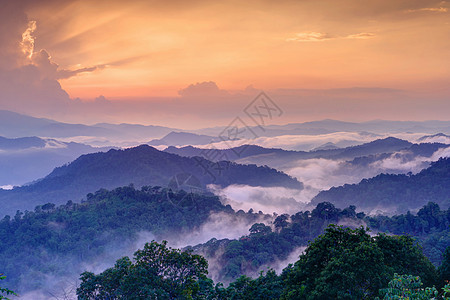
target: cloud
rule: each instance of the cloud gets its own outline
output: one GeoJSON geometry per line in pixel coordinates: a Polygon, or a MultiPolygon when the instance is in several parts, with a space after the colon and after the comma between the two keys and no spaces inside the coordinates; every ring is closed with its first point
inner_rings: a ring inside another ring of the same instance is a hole
{"type": "Polygon", "coordinates": [[[4,186],[0,186],[0,189],[7,190],[11,190],[15,187],[12,185],[2,185],[4,186]]]}
{"type": "Polygon", "coordinates": [[[378,170],[368,174],[365,172],[353,168],[348,169],[345,161],[339,160],[322,159],[312,159],[293,161],[279,169],[291,176],[295,177],[304,184],[304,190],[301,191],[302,202],[307,203],[321,191],[326,190],[334,186],[340,186],[344,184],[348,184],[357,183],[364,178],[374,176],[378,174],[378,170]]]}
{"type": "MultiPolygon", "coordinates": [[[[450,157],[450,147],[446,147],[438,150],[428,157],[420,156],[415,156],[409,151],[399,151],[394,153],[383,159],[376,160],[368,165],[362,164],[353,164],[343,160],[317,159],[308,159],[288,162],[281,166],[275,166],[280,170],[291,176],[295,177],[304,184],[304,189],[294,197],[303,203],[307,203],[322,190],[326,190],[334,186],[340,186],[346,184],[352,184],[360,182],[363,178],[370,178],[382,173],[392,173],[396,174],[412,172],[416,173],[429,166],[430,162],[436,161],[442,157],[450,157]]],[[[226,191],[225,194],[230,196],[233,200],[233,193],[226,191]]],[[[275,167],[268,162],[268,165],[275,167]]]]}
{"type": "MultiPolygon", "coordinates": [[[[305,246],[299,246],[301,247],[294,248],[285,260],[277,260],[267,265],[267,267],[269,267],[275,270],[277,274],[281,274],[283,270],[284,269],[290,264],[292,264],[299,260],[300,255],[304,254],[304,250],[305,251],[307,247],[305,246]]],[[[254,274],[255,279],[259,274],[254,274]]],[[[263,266],[259,268],[261,269],[259,270],[264,269],[264,266],[263,266]]]]}
{"type": "Polygon", "coordinates": [[[58,80],[72,77],[81,73],[92,72],[104,68],[105,64],[91,67],[85,67],[73,70],[60,69],[58,64],[52,61],[50,54],[44,49],[36,49],[34,33],[40,25],[34,20],[29,20],[24,10],[33,2],[25,1],[7,1],[2,3],[0,11],[0,19],[2,23],[0,27],[0,108],[28,114],[51,116],[69,114],[71,107],[74,103],[66,92],[61,86],[58,80]]]}
{"type": "Polygon", "coordinates": [[[357,33],[344,36],[335,36],[327,33],[317,32],[305,32],[301,33],[297,33],[294,37],[286,39],[286,41],[291,42],[317,42],[330,40],[347,39],[369,39],[375,37],[375,33],[365,32],[357,33]]]}
{"type": "Polygon", "coordinates": [[[326,33],[316,32],[306,32],[302,33],[298,33],[294,36],[296,37],[288,38],[287,41],[306,42],[315,42],[328,40],[333,39],[335,39],[335,37],[331,36],[330,35],[326,33]]]}
{"type": "Polygon", "coordinates": [[[448,12],[448,9],[445,7],[439,6],[441,7],[427,7],[423,8],[413,9],[406,10],[407,13],[427,12],[431,12],[444,13],[448,12]]]}
{"type": "Polygon", "coordinates": [[[244,235],[247,235],[252,224],[260,222],[269,223],[273,220],[266,215],[259,216],[256,220],[245,215],[244,216],[219,212],[221,213],[211,213],[206,222],[198,228],[186,233],[172,237],[164,237],[164,239],[168,240],[170,246],[176,248],[183,248],[187,246],[193,246],[198,244],[205,243],[213,238],[219,239],[236,239],[244,235]]]}
{"type": "Polygon", "coordinates": [[[209,188],[217,195],[221,197],[221,201],[225,204],[229,204],[234,209],[247,211],[252,208],[255,212],[261,211],[265,213],[271,214],[275,212],[279,214],[284,213],[295,213],[299,211],[304,207],[304,202],[311,200],[304,196],[303,191],[294,190],[281,187],[255,187],[244,185],[231,185],[223,189],[210,184],[209,188]]]}
{"type": "Polygon", "coordinates": [[[22,50],[22,42],[24,38],[23,35],[29,26],[27,17],[23,10],[23,3],[20,1],[2,1],[0,11],[0,19],[2,23],[0,27],[0,69],[10,69],[16,67],[21,61],[25,60],[26,55],[22,50]]]}
{"type": "Polygon", "coordinates": [[[450,144],[450,136],[442,135],[436,135],[434,136],[428,136],[424,137],[419,136],[415,139],[412,139],[417,143],[437,143],[450,144]]]}
{"type": "MultiPolygon", "coordinates": [[[[204,147],[212,146],[219,149],[223,149],[248,144],[258,145],[262,147],[271,148],[281,148],[287,150],[291,150],[308,151],[330,142],[339,147],[346,147],[360,144],[374,140],[377,135],[354,132],[334,132],[336,133],[309,135],[282,135],[271,137],[258,137],[254,139],[246,139],[231,141],[213,143],[204,147]]],[[[240,162],[245,162],[245,158],[244,160],[240,162]]]]}
{"type": "Polygon", "coordinates": [[[216,83],[212,81],[207,81],[209,82],[197,82],[196,84],[192,84],[185,88],[178,91],[178,94],[183,97],[212,97],[223,96],[227,96],[230,94],[225,90],[220,90],[216,83]]]}
{"type": "Polygon", "coordinates": [[[433,161],[437,161],[440,158],[445,158],[450,157],[450,147],[446,147],[448,148],[442,148],[438,150],[431,156],[431,160],[433,161]]]}
{"type": "Polygon", "coordinates": [[[375,34],[368,32],[360,32],[362,33],[353,34],[345,36],[344,38],[349,39],[369,39],[375,37],[375,34]]]}
{"type": "Polygon", "coordinates": [[[65,69],[57,71],[57,78],[55,79],[67,79],[71,77],[75,76],[79,74],[84,73],[94,72],[94,71],[103,69],[108,66],[105,64],[101,64],[103,65],[92,66],[94,67],[88,67],[72,70],[65,70],[65,69]]]}
{"type": "Polygon", "coordinates": [[[29,21],[28,26],[28,27],[24,32],[22,35],[22,40],[20,44],[22,49],[22,51],[30,60],[32,57],[34,49],[34,45],[35,39],[33,35],[32,36],[33,33],[36,29],[36,21],[29,21]]]}
{"type": "Polygon", "coordinates": [[[377,161],[369,165],[369,169],[378,170],[378,172],[399,173],[405,173],[409,172],[416,173],[429,166],[430,162],[436,161],[440,158],[450,157],[450,146],[445,148],[441,148],[436,151],[429,157],[419,156],[411,157],[411,153],[408,151],[400,151],[392,154],[388,157],[382,160],[377,161]]]}

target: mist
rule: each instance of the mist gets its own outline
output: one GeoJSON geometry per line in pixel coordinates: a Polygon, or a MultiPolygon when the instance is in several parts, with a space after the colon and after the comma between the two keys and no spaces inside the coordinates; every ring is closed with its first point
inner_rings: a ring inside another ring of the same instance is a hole
{"type": "Polygon", "coordinates": [[[231,147],[235,147],[246,144],[256,145],[267,148],[280,148],[286,150],[309,151],[328,143],[333,143],[336,147],[345,148],[343,147],[353,146],[369,142],[379,137],[379,135],[365,133],[351,132],[333,132],[335,133],[310,135],[281,135],[273,137],[267,137],[263,136],[252,139],[243,139],[233,142],[223,142],[213,143],[209,145],[205,145],[204,147],[214,147],[218,149],[226,149],[231,147]]]}
{"type": "Polygon", "coordinates": [[[260,210],[266,213],[294,213],[303,209],[320,191],[346,184],[355,184],[366,178],[374,177],[381,173],[404,174],[410,172],[414,174],[419,172],[441,157],[450,157],[450,146],[436,150],[430,157],[413,155],[410,151],[400,151],[390,154],[385,158],[381,155],[371,157],[372,162],[367,165],[353,161],[325,159],[324,158],[299,160],[280,164],[273,162],[269,158],[263,163],[280,170],[297,179],[304,184],[304,189],[300,191],[277,187],[273,188],[252,187],[239,185],[233,185],[222,189],[215,186],[210,186],[211,191],[222,197],[222,201],[236,209],[248,210],[252,208],[256,211],[260,210]]]}
{"type": "Polygon", "coordinates": [[[300,211],[308,200],[308,191],[302,190],[301,191],[282,187],[256,187],[244,185],[231,185],[223,188],[213,185],[209,185],[208,188],[222,199],[220,200],[225,204],[229,204],[233,209],[238,210],[248,211],[251,209],[256,212],[261,211],[264,213],[271,214],[275,213],[279,214],[286,213],[294,213],[300,211]]]}
{"type": "Polygon", "coordinates": [[[244,235],[247,235],[251,226],[255,223],[262,222],[270,222],[272,221],[270,217],[266,215],[257,215],[256,218],[245,215],[238,215],[234,214],[232,215],[221,212],[219,213],[211,213],[207,221],[197,229],[181,234],[177,234],[173,236],[164,237],[168,242],[169,245],[174,248],[183,248],[187,246],[192,246],[204,243],[214,238],[219,239],[236,239],[244,235]]]}
{"type": "MultiPolygon", "coordinates": [[[[26,291],[19,295],[20,299],[31,300],[62,299],[76,299],[76,288],[80,285],[79,277],[82,272],[87,271],[98,274],[109,268],[113,267],[117,259],[126,256],[132,258],[135,251],[143,248],[145,244],[153,240],[160,242],[167,239],[169,247],[182,249],[188,246],[192,246],[207,242],[213,238],[222,239],[237,239],[243,235],[247,235],[252,224],[259,222],[263,222],[269,224],[272,222],[272,217],[267,215],[257,214],[250,215],[244,214],[211,213],[206,222],[199,227],[191,231],[187,232],[169,234],[164,236],[157,236],[150,232],[146,231],[140,231],[132,238],[125,239],[118,237],[113,238],[103,247],[104,249],[101,254],[86,260],[81,260],[77,257],[67,256],[58,256],[52,257],[50,264],[56,267],[57,271],[50,273],[44,273],[32,270],[23,278],[18,290],[26,291]],[[37,289],[30,289],[29,283],[36,281],[37,277],[41,288],[37,289]]],[[[209,276],[214,279],[214,268],[220,268],[214,265],[214,258],[209,258],[208,260],[211,272],[209,276]]],[[[111,238],[105,233],[105,241],[111,238]]]]}
{"type": "Polygon", "coordinates": [[[54,271],[50,273],[45,273],[31,269],[21,280],[21,284],[19,284],[19,291],[26,291],[19,294],[20,299],[31,300],[64,299],[77,299],[76,294],[76,289],[80,283],[80,273],[87,271],[92,272],[97,274],[109,268],[113,267],[117,259],[126,256],[133,257],[134,252],[139,249],[142,249],[145,243],[155,240],[155,235],[147,231],[137,232],[134,238],[128,238],[124,239],[120,237],[112,238],[105,233],[105,239],[109,240],[101,254],[89,259],[82,259],[72,256],[53,255],[47,264],[53,266],[54,271]],[[30,284],[36,284],[37,281],[41,287],[34,290],[30,284]]]}

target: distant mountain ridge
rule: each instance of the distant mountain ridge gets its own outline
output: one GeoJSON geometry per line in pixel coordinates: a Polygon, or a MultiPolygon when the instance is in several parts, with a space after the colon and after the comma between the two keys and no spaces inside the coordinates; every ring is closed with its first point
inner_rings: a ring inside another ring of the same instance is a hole
{"type": "Polygon", "coordinates": [[[108,129],[80,124],[71,124],[59,122],[43,118],[37,118],[12,112],[10,111],[0,110],[0,136],[11,137],[35,136],[48,137],[60,137],[81,136],[108,135],[113,133],[108,129]]]}
{"type": "MultiPolygon", "coordinates": [[[[337,132],[369,132],[373,134],[399,133],[406,132],[416,132],[432,134],[439,132],[450,134],[450,121],[401,121],[375,120],[357,123],[328,119],[323,120],[299,123],[291,123],[283,125],[267,125],[264,132],[260,136],[298,135],[312,135],[325,134],[337,132]]],[[[206,128],[196,131],[196,133],[211,135],[218,135],[225,127],[217,128],[206,128]]]]}
{"type": "Polygon", "coordinates": [[[90,136],[112,138],[137,138],[146,139],[150,137],[158,137],[168,133],[176,129],[161,126],[130,124],[117,124],[99,123],[94,125],[74,124],[61,122],[45,118],[38,118],[13,112],[12,111],[0,110],[0,136],[11,138],[33,136],[59,138],[82,136],[90,136]]]}
{"type": "Polygon", "coordinates": [[[450,138],[450,136],[442,133],[436,133],[438,134],[431,135],[427,135],[422,137],[417,140],[419,141],[423,141],[427,139],[432,138],[441,137],[450,138]]]}
{"type": "Polygon", "coordinates": [[[195,145],[204,145],[220,141],[219,137],[216,137],[185,132],[177,132],[173,131],[160,139],[155,139],[147,143],[152,146],[159,146],[163,145],[170,146],[195,145]]]}
{"type": "Polygon", "coordinates": [[[434,202],[444,209],[448,209],[450,205],[450,158],[441,158],[439,161],[432,163],[430,167],[415,175],[401,175],[381,174],[370,179],[364,179],[360,183],[351,185],[347,184],[339,187],[334,187],[326,191],[320,192],[311,202],[312,206],[322,202],[330,202],[341,208],[351,205],[355,205],[365,211],[387,210],[395,213],[404,212],[417,209],[429,202],[434,202]]]}
{"type": "Polygon", "coordinates": [[[254,165],[241,165],[225,161],[214,163],[203,158],[189,158],[163,152],[147,145],[142,145],[137,147],[121,150],[110,150],[105,153],[101,152],[83,155],[68,165],[56,168],[53,172],[38,182],[30,185],[17,188],[10,191],[0,191],[0,200],[1,214],[9,214],[17,209],[31,208],[40,203],[50,202],[61,204],[69,200],[79,201],[85,194],[104,188],[108,189],[131,184],[140,187],[145,185],[160,186],[167,186],[173,176],[184,173],[189,173],[198,179],[202,189],[208,184],[216,184],[223,187],[233,184],[240,184],[254,186],[281,186],[296,189],[302,189],[303,185],[295,179],[277,170],[266,167],[258,167],[254,165]]]}
{"type": "Polygon", "coordinates": [[[438,133],[436,134],[423,136],[416,141],[421,142],[436,142],[450,144],[450,135],[447,135],[443,133],[438,133]]]}
{"type": "MultiPolygon", "coordinates": [[[[0,109],[0,135],[11,138],[16,137],[33,136],[58,138],[80,136],[89,136],[127,139],[131,138],[145,141],[151,138],[155,139],[163,137],[173,131],[180,132],[189,132],[195,134],[216,137],[224,130],[225,126],[206,128],[195,130],[186,130],[153,125],[98,123],[94,125],[74,124],[66,123],[44,118],[39,118],[0,109]]],[[[439,132],[450,135],[450,121],[398,121],[376,120],[358,123],[326,119],[324,120],[300,123],[292,123],[284,125],[266,125],[264,131],[257,131],[260,137],[271,137],[283,135],[311,135],[326,134],[338,132],[368,132],[374,134],[409,132],[416,132],[432,134],[439,132]]],[[[250,128],[257,130],[258,126],[250,128]]],[[[194,144],[190,142],[186,144],[194,144]]]]}
{"type": "MultiPolygon", "coordinates": [[[[241,159],[251,160],[252,156],[257,161],[260,155],[269,155],[273,158],[290,160],[295,159],[310,159],[315,158],[344,159],[354,158],[360,156],[364,156],[372,154],[387,153],[404,149],[409,147],[414,144],[407,141],[392,137],[384,138],[360,145],[343,148],[331,149],[323,149],[306,152],[307,151],[297,151],[272,148],[266,148],[255,145],[245,145],[230,149],[214,149],[213,151],[219,159],[221,157],[226,157],[230,160],[237,161],[241,159]]],[[[180,148],[168,147],[163,151],[185,156],[203,156],[206,158],[211,157],[210,151],[203,149],[190,146],[180,148]]]]}
{"type": "Polygon", "coordinates": [[[70,142],[65,142],[53,139],[35,137],[13,138],[0,137],[0,186],[9,185],[21,185],[36,180],[45,176],[56,167],[70,162],[83,154],[109,150],[112,147],[103,147],[99,148],[80,143],[70,142]]]}
{"type": "Polygon", "coordinates": [[[7,138],[0,136],[0,150],[20,150],[34,147],[39,148],[43,148],[46,144],[45,140],[42,139],[37,137],[33,137],[13,138],[14,139],[7,138]]]}

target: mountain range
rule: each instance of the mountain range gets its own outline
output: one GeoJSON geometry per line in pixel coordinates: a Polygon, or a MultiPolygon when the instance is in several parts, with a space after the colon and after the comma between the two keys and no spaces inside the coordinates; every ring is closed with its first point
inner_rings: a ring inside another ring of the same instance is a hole
{"type": "MultiPolygon", "coordinates": [[[[92,125],[76,124],[65,123],[45,118],[38,118],[0,109],[0,136],[11,138],[33,136],[58,138],[83,136],[92,137],[100,137],[118,140],[138,140],[143,141],[151,139],[160,139],[172,132],[186,132],[213,137],[217,137],[226,127],[222,126],[192,130],[179,129],[161,126],[133,124],[118,124],[100,123],[92,125]]],[[[271,137],[285,135],[314,135],[341,132],[369,132],[373,134],[400,133],[410,132],[434,134],[438,132],[450,135],[450,121],[395,121],[377,120],[358,123],[326,119],[318,121],[280,125],[268,125],[262,130],[258,127],[249,127],[261,137],[271,137]]],[[[194,144],[194,140],[185,144],[194,144]]]]}
{"type": "Polygon", "coordinates": [[[276,162],[277,166],[297,160],[321,158],[332,159],[352,159],[359,157],[385,153],[390,153],[406,149],[414,144],[404,140],[392,137],[380,139],[360,145],[343,148],[338,148],[324,149],[309,151],[295,151],[271,148],[266,148],[254,145],[245,145],[229,149],[214,149],[209,151],[201,148],[197,148],[192,146],[188,146],[179,148],[171,146],[163,151],[189,157],[196,156],[202,156],[209,159],[220,159],[225,157],[229,160],[245,163],[253,163],[262,165],[266,164],[271,166],[271,162],[276,162]]]}
{"type": "Polygon", "coordinates": [[[219,137],[216,137],[185,132],[176,132],[172,131],[161,139],[155,139],[147,143],[152,146],[160,146],[162,145],[169,146],[196,145],[204,145],[220,141],[219,137]]]}
{"type": "Polygon", "coordinates": [[[240,184],[254,186],[280,186],[295,189],[303,189],[302,183],[284,173],[268,167],[259,167],[255,165],[242,165],[227,161],[213,162],[200,157],[188,158],[160,151],[147,145],[142,145],[137,147],[121,150],[112,149],[105,153],[101,152],[83,155],[71,163],[55,169],[43,179],[29,185],[15,188],[11,190],[0,190],[0,203],[2,215],[14,213],[17,209],[33,209],[35,205],[48,202],[62,204],[69,200],[78,201],[85,195],[103,188],[107,189],[132,184],[138,187],[149,185],[156,186],[169,186],[171,182],[192,177],[195,179],[192,184],[187,185],[199,190],[203,189],[209,184],[215,184],[222,187],[234,184],[240,184]]]}
{"type": "Polygon", "coordinates": [[[34,137],[14,138],[6,138],[0,136],[0,186],[15,185],[21,185],[41,178],[51,172],[54,168],[70,162],[84,154],[108,150],[112,147],[103,147],[99,148],[80,143],[70,142],[64,142],[54,139],[34,137]]]}
{"type": "Polygon", "coordinates": [[[113,139],[147,139],[153,137],[161,137],[176,129],[160,126],[133,124],[117,124],[99,123],[94,125],[74,124],[66,123],[44,118],[38,118],[9,111],[4,110],[0,110],[0,136],[11,138],[33,136],[57,138],[63,138],[83,136],[90,137],[101,137],[113,139]]]}
{"type": "Polygon", "coordinates": [[[450,158],[441,158],[437,162],[433,162],[429,168],[423,170],[417,174],[400,174],[396,175],[392,174],[381,174],[375,177],[363,180],[357,184],[348,184],[338,187],[334,187],[326,191],[322,191],[315,197],[311,200],[311,205],[315,205],[321,202],[330,202],[341,208],[347,207],[349,205],[355,205],[365,211],[374,213],[381,212],[396,213],[416,210],[430,201],[437,203],[441,207],[447,210],[450,206],[450,158]]]}

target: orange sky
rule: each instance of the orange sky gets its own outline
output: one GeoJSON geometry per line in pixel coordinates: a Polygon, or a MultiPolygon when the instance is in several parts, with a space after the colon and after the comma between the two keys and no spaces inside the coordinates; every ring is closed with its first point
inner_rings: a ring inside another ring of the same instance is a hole
{"type": "Polygon", "coordinates": [[[450,110],[450,2],[429,0],[381,0],[371,1],[349,0],[251,0],[247,1],[163,0],[0,0],[0,108],[40,117],[52,118],[60,121],[90,123],[102,122],[155,124],[183,128],[193,128],[228,124],[262,90],[266,91],[285,112],[275,123],[300,122],[329,118],[352,121],[378,119],[407,120],[448,119],[450,110]]]}
{"type": "Polygon", "coordinates": [[[61,68],[72,69],[107,64],[104,68],[59,81],[71,97],[94,98],[101,94],[109,98],[160,96],[176,96],[178,90],[192,83],[213,80],[225,89],[243,89],[250,84],[261,89],[286,88],[336,88],[360,86],[371,86],[404,89],[424,89],[448,86],[450,75],[450,3],[435,1],[388,0],[368,1],[351,0],[337,1],[146,1],[82,1],[54,2],[30,7],[27,11],[29,19],[36,20],[35,47],[46,50],[61,68]]]}

